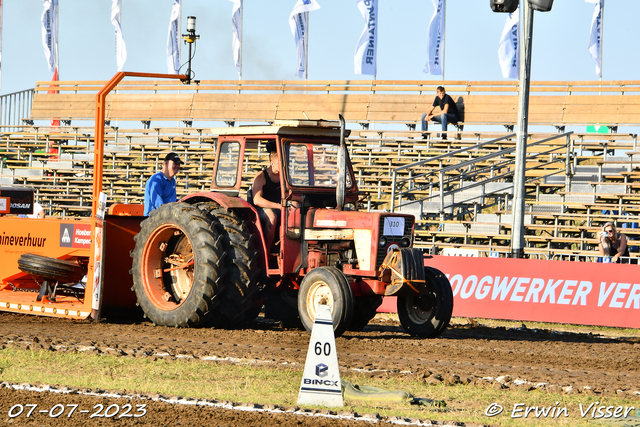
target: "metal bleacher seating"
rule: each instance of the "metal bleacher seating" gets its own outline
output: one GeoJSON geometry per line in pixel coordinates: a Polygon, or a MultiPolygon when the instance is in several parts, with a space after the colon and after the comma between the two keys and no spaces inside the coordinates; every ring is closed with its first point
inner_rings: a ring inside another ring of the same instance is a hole
{"type": "MultiPolygon", "coordinates": [[[[141,203],[146,179],[160,167],[163,153],[173,149],[187,160],[178,179],[178,196],[209,188],[216,136],[210,128],[221,124],[266,123],[281,119],[336,119],[339,112],[344,115],[352,131],[348,144],[359,189],[370,194],[363,207],[371,209],[391,209],[393,170],[418,162],[425,162],[400,174],[407,181],[400,211],[416,215],[416,244],[437,253],[445,248],[472,248],[484,252],[508,252],[511,232],[512,159],[515,137],[506,137],[517,121],[517,86],[516,82],[332,81],[203,81],[189,87],[176,82],[122,81],[108,100],[103,186],[111,202],[141,203]],[[425,138],[415,127],[434,99],[436,86],[441,85],[464,107],[464,118],[457,130],[451,129],[446,142],[430,131],[425,138]],[[438,171],[449,181],[440,189],[438,171]]],[[[640,82],[532,82],[529,124],[537,130],[528,136],[532,142],[548,139],[566,127],[607,122],[609,134],[577,133],[530,147],[538,155],[527,160],[525,236],[528,254],[543,253],[545,257],[593,250],[596,230],[610,217],[622,224],[636,224],[640,158],[636,134],[621,131],[640,125],[640,82]]],[[[50,82],[38,82],[29,119],[33,124],[3,129],[0,135],[0,185],[27,185],[36,188],[36,197],[55,215],[86,215],[90,213],[94,131],[92,125],[95,94],[105,82],[57,82],[58,94],[49,94],[50,82]],[[68,121],[53,130],[48,123],[52,117],[68,121]]],[[[245,187],[266,161],[265,153],[246,152],[245,187]]],[[[631,226],[627,230],[631,238],[639,236],[631,226]]]]}

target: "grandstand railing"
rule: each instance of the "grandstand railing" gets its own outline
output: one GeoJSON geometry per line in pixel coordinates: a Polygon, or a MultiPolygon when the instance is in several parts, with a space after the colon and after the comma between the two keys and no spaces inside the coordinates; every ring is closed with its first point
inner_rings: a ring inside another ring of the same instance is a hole
{"type": "MultiPolygon", "coordinates": [[[[475,187],[482,186],[482,197],[489,196],[513,187],[513,182],[507,187],[492,191],[484,192],[486,183],[512,178],[514,173],[512,168],[507,172],[497,175],[493,175],[493,170],[507,167],[515,163],[515,159],[503,160],[497,163],[476,169],[472,172],[467,172],[453,178],[444,179],[447,173],[453,170],[471,167],[475,164],[512,153],[517,150],[515,146],[497,151],[483,156],[414,175],[411,171],[415,170],[429,162],[446,160],[458,154],[478,149],[484,146],[496,143],[506,139],[512,138],[517,134],[510,134],[505,136],[480,143],[470,147],[463,148],[428,159],[395,168],[392,173],[392,182],[390,208],[393,213],[397,208],[427,201],[439,197],[439,212],[442,220],[445,209],[445,198],[450,196],[452,206],[466,201],[454,201],[452,196],[456,193],[468,190],[475,187]],[[414,184],[417,179],[426,180],[433,176],[438,176],[439,195],[432,194],[435,183],[426,184],[416,186],[414,184]],[[445,191],[449,184],[482,176],[481,181],[445,191]],[[420,198],[415,196],[403,203],[403,197],[416,194],[429,188],[429,196],[420,198]],[[409,177],[399,179],[398,174],[402,171],[409,171],[409,177]],[[487,173],[491,173],[489,177],[482,177],[487,173]],[[407,189],[403,190],[406,185],[407,189]]],[[[571,136],[574,132],[567,132],[527,144],[527,149],[564,137],[567,141],[563,144],[553,146],[547,150],[526,155],[527,162],[540,156],[554,153],[561,149],[565,150],[564,166],[567,182],[571,174],[571,136]]],[[[559,162],[557,156],[549,160],[528,168],[524,172],[540,168],[559,162]]],[[[528,182],[549,176],[557,174],[557,170],[548,174],[528,180],[528,182]]],[[[476,195],[469,200],[477,199],[476,195]]]]}
{"type": "MultiPolygon", "coordinates": [[[[154,81],[126,80],[119,83],[115,89],[134,92],[147,91],[182,91],[189,90],[205,92],[207,91],[225,93],[305,93],[309,92],[340,93],[360,92],[422,94],[426,92],[430,95],[434,95],[438,86],[445,86],[448,92],[472,94],[477,93],[512,93],[517,94],[519,86],[518,81],[442,81],[406,80],[303,80],[284,81],[276,80],[203,80],[196,84],[188,86],[171,81],[154,81]]],[[[634,81],[531,81],[531,92],[536,92],[563,95],[601,93],[625,95],[625,94],[640,93],[640,80],[634,81]]],[[[104,85],[106,81],[60,81],[55,83],[56,89],[63,93],[75,93],[98,92],[104,85]]],[[[39,81],[36,88],[38,92],[47,92],[51,86],[51,81],[39,81]]]]}
{"type": "Polygon", "coordinates": [[[21,127],[23,118],[30,117],[33,98],[35,90],[33,89],[29,89],[0,96],[0,126],[12,126],[5,130],[13,131],[17,130],[21,127]]]}
{"type": "MultiPolygon", "coordinates": [[[[605,256],[598,254],[567,254],[557,253],[552,256],[553,261],[554,260],[586,262],[611,263],[611,257],[605,256]]],[[[624,264],[638,264],[638,258],[634,257],[625,257],[621,256],[619,259],[619,263],[624,264]]]]}

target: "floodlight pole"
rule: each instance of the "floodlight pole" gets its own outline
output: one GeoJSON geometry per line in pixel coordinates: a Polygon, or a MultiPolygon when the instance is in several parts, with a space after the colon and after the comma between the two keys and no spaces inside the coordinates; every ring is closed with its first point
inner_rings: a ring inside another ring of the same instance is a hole
{"type": "Polygon", "coordinates": [[[523,39],[522,48],[519,53],[520,57],[519,80],[518,115],[514,185],[514,190],[511,244],[511,258],[523,258],[525,242],[524,237],[525,191],[526,157],[526,147],[528,136],[528,115],[531,68],[531,57],[533,30],[533,18],[534,14],[528,0],[523,0],[521,4],[523,12],[523,39]]]}

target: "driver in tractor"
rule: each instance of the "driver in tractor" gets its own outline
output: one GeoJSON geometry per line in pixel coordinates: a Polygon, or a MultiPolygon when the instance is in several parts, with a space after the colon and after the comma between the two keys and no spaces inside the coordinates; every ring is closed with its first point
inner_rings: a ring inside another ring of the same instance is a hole
{"type": "Polygon", "coordinates": [[[256,175],[252,184],[253,203],[258,209],[259,217],[264,229],[266,247],[269,249],[273,246],[277,229],[280,221],[281,196],[280,171],[280,164],[277,154],[275,141],[269,141],[266,145],[267,152],[269,153],[270,165],[261,172],[256,175]]]}

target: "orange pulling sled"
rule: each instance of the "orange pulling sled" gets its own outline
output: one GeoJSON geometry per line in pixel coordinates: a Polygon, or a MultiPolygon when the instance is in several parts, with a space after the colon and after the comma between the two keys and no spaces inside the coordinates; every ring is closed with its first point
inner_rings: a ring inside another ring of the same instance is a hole
{"type": "Polygon", "coordinates": [[[32,212],[33,194],[31,189],[17,188],[0,189],[0,215],[10,215],[0,217],[0,310],[20,313],[80,319],[90,317],[99,320],[101,307],[128,308],[135,306],[135,294],[130,291],[133,283],[129,271],[131,264],[130,252],[135,244],[133,238],[140,230],[140,223],[143,219],[141,205],[112,205],[108,212],[104,212],[104,203],[99,203],[102,186],[105,104],[106,97],[124,77],[185,79],[185,75],[172,75],[147,73],[118,72],[96,96],[95,143],[92,208],[91,218],[71,219],[46,218],[38,220],[22,218],[11,215],[32,212]],[[109,284],[107,293],[102,288],[105,283],[109,284]]]}

